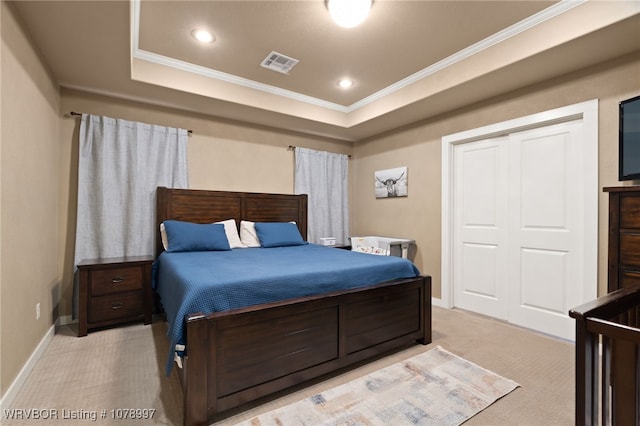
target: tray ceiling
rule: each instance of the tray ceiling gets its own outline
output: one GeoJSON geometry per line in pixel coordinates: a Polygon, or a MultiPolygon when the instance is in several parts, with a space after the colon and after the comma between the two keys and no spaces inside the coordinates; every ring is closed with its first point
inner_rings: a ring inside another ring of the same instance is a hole
{"type": "Polygon", "coordinates": [[[323,0],[275,1],[137,1],[34,1],[13,3],[25,26],[61,86],[168,106],[209,115],[350,140],[358,140],[513,89],[640,49],[639,2],[531,1],[375,1],[367,21],[355,28],[345,29],[332,23],[323,0]],[[300,61],[286,75],[259,66],[272,50],[300,61]],[[206,28],[216,37],[214,43],[200,44],[192,36],[193,29],[206,28]],[[347,76],[356,82],[350,90],[339,89],[337,81],[347,76]],[[573,53],[558,64],[560,49],[569,49],[573,53]],[[536,74],[521,70],[535,68],[536,74]]]}

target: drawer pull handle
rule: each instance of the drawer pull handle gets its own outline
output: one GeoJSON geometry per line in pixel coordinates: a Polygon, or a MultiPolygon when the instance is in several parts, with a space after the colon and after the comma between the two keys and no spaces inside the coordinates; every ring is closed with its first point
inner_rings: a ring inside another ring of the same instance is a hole
{"type": "Polygon", "coordinates": [[[122,283],[125,279],[124,278],[120,276],[117,276],[112,279],[112,283],[115,285],[122,283]]]}
{"type": "Polygon", "coordinates": [[[118,310],[124,307],[124,303],[122,302],[118,302],[113,304],[112,305],[112,310],[118,310]]]}

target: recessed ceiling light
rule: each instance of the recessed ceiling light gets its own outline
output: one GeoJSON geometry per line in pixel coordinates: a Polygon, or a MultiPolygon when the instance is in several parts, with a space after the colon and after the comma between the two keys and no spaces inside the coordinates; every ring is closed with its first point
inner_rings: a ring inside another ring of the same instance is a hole
{"type": "Polygon", "coordinates": [[[215,41],[215,37],[208,31],[203,29],[196,29],[192,31],[192,36],[197,40],[203,43],[210,43],[214,41],[215,41]]]}
{"type": "Polygon", "coordinates": [[[355,82],[352,80],[348,78],[344,78],[338,81],[338,86],[343,89],[348,89],[354,86],[355,82]]]}

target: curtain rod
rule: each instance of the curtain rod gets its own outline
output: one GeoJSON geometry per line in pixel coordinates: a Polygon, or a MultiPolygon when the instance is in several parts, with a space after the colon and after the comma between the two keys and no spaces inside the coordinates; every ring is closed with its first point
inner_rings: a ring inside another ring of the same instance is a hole
{"type": "MultiPolygon", "coordinates": [[[[295,151],[295,149],[298,147],[291,145],[289,145],[288,148],[288,150],[295,151]]],[[[347,155],[349,159],[351,159],[351,155],[347,154],[349,155],[347,155]]]]}
{"type": "MultiPolygon", "coordinates": [[[[80,116],[81,118],[82,114],[80,113],[76,113],[78,112],[71,111],[70,114],[72,116],[80,116]]],[[[187,130],[188,133],[191,134],[194,132],[191,130],[187,130]]]]}

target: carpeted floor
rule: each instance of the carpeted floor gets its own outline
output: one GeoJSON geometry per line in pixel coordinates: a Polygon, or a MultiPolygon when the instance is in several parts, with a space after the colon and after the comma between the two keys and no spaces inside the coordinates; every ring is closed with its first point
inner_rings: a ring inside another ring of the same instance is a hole
{"type": "Polygon", "coordinates": [[[176,375],[167,378],[164,372],[168,343],[165,323],[157,322],[151,326],[135,325],[89,333],[86,337],[77,338],[77,325],[60,327],[55,336],[12,404],[14,417],[31,415],[30,419],[9,420],[6,413],[2,413],[2,425],[33,425],[37,424],[58,425],[182,425],[182,392],[176,375]],[[15,409],[50,410],[33,413],[42,419],[36,421],[27,410],[18,414],[15,409]],[[147,410],[133,413],[123,411],[130,408],[147,410]],[[147,419],[125,419],[131,414],[147,419]]]}
{"type": "MultiPolygon", "coordinates": [[[[94,332],[83,338],[76,338],[77,326],[61,327],[10,408],[56,410],[59,420],[51,419],[40,424],[78,425],[114,424],[121,425],[182,424],[182,395],[175,371],[170,378],[164,375],[164,363],[168,343],[165,323],[157,321],[151,326],[135,325],[94,332]],[[152,418],[128,420],[121,419],[125,414],[122,409],[141,409],[133,415],[143,416],[153,414],[152,418]],[[90,417],[94,410],[98,418],[94,421],[90,417]]],[[[310,385],[220,419],[216,425],[232,425],[323,391],[430,350],[438,345],[470,361],[516,382],[521,386],[467,421],[464,425],[573,425],[574,418],[574,348],[572,344],[518,328],[505,323],[463,311],[433,308],[433,343],[427,346],[417,345],[336,376],[310,385]]],[[[34,425],[34,420],[10,420],[2,413],[2,425],[34,425]]]]}

